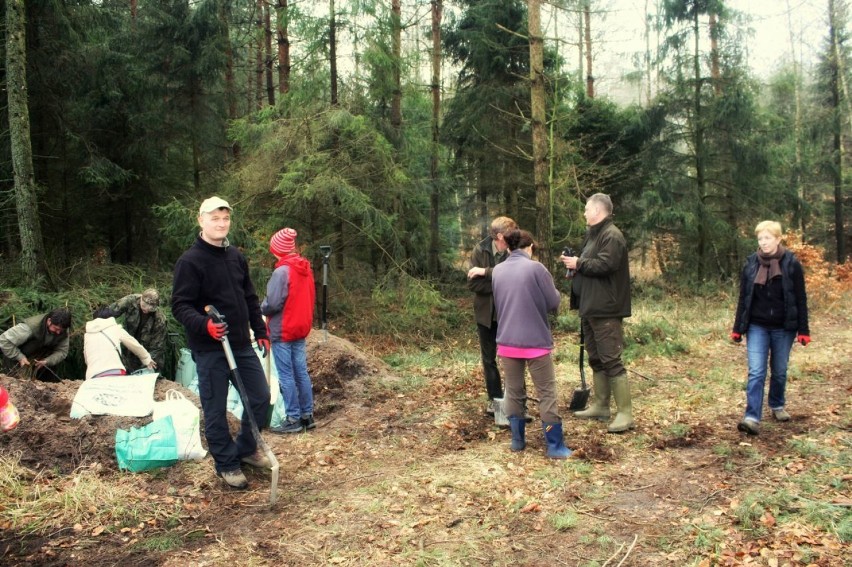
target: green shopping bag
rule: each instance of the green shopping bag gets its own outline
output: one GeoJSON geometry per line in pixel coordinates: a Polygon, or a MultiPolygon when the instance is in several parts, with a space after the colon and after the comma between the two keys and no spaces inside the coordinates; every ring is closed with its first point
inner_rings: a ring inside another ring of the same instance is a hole
{"type": "Polygon", "coordinates": [[[171,415],[167,415],[142,427],[128,430],[117,429],[115,437],[115,451],[119,469],[136,472],[174,465],[178,460],[178,450],[175,430],[171,415]]]}

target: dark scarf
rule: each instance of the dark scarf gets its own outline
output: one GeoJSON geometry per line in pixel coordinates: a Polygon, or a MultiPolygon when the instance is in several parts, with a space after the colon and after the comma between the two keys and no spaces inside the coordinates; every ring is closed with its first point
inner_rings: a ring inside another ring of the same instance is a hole
{"type": "Polygon", "coordinates": [[[786,248],[780,243],[775,253],[770,255],[766,254],[759,249],[757,254],[759,265],[754,281],[755,284],[765,286],[773,278],[781,276],[782,272],[780,266],[780,260],[786,252],[786,248]]]}

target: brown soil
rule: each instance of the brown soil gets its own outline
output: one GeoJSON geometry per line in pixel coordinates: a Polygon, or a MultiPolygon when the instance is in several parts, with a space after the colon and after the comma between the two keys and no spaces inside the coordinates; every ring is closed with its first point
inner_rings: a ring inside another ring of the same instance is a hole
{"type": "MultiPolygon", "coordinates": [[[[36,383],[0,376],[22,415],[21,426],[0,438],[0,452],[21,454],[21,463],[43,482],[88,470],[103,479],[139,483],[139,501],[178,503],[177,519],[145,518],[132,539],[116,526],[87,526],[34,537],[0,525],[0,561],[5,565],[401,565],[577,565],[629,556],[622,565],[699,565],[690,543],[715,524],[725,533],[723,546],[707,553],[705,565],[797,565],[795,554],[803,545],[814,551],[810,564],[824,567],[844,564],[850,557],[850,546],[803,527],[793,536],[780,526],[759,540],[739,533],[732,510],[745,493],[783,482],[816,466],[791,450],[790,440],[814,438],[848,444],[852,364],[847,354],[798,361],[807,374],[819,370],[820,380],[790,380],[788,396],[799,410],[789,424],[766,422],[759,438],[745,438],[734,429],[741,410],[742,392],[714,393],[711,401],[681,407],[684,391],[700,384],[683,384],[685,367],[704,375],[723,361],[743,371],[743,350],[720,342],[682,359],[664,359],[640,367],[645,377],[632,377],[638,429],[623,435],[606,435],[606,423],[565,418],[566,439],[576,456],[561,463],[546,460],[538,422],[528,425],[527,450],[513,455],[507,449],[509,434],[484,414],[481,371],[477,362],[449,362],[446,369],[422,368],[405,377],[396,376],[386,364],[343,339],[314,332],[309,339],[308,354],[315,395],[317,430],[305,435],[263,435],[281,464],[277,504],[269,507],[269,472],[245,468],[251,484],[249,491],[228,491],[214,475],[210,458],[136,475],[117,471],[113,443],[115,429],[142,425],[150,420],[99,416],[73,420],[67,416],[79,382],[36,383]],[[141,544],[169,534],[179,539],[165,552],[141,544]],[[553,518],[574,513],[580,524],[568,530],[554,528],[553,518]],[[762,562],[766,548],[781,562],[762,562]]],[[[827,319],[814,325],[825,343],[849,344],[850,332],[844,319],[827,319]]],[[[837,488],[827,489],[825,499],[836,498],[849,483],[848,470],[837,488]]],[[[177,383],[161,379],[155,395],[159,399],[177,383]]],[[[572,380],[560,387],[567,401],[575,385],[572,380]]]]}

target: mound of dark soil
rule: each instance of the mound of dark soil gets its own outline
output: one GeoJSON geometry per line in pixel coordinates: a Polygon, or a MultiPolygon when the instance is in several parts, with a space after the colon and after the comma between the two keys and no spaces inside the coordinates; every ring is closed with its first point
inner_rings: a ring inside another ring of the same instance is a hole
{"type": "MultiPolygon", "coordinates": [[[[49,383],[22,379],[0,374],[0,382],[8,391],[21,416],[20,425],[13,431],[0,434],[0,450],[7,454],[20,453],[21,463],[32,469],[53,471],[59,474],[68,474],[80,466],[99,462],[106,472],[117,469],[114,448],[115,430],[142,426],[150,422],[150,417],[141,418],[106,416],[87,416],[81,419],[72,419],[69,415],[72,402],[82,382],[70,380],[49,383]]],[[[348,341],[329,335],[326,341],[321,333],[315,332],[308,339],[308,366],[314,387],[316,417],[322,419],[343,405],[346,398],[359,391],[360,379],[390,374],[382,361],[363,353],[348,341]]],[[[156,383],[155,400],[164,400],[167,390],[175,388],[199,406],[198,396],[172,380],[161,379],[156,383]]],[[[238,422],[232,418],[232,430],[237,430],[238,422]]]]}

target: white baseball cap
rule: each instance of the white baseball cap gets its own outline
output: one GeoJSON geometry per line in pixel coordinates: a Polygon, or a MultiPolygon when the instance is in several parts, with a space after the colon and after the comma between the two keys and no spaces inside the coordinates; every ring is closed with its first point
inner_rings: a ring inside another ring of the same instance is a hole
{"type": "Polygon", "coordinates": [[[207,199],[202,202],[199,210],[199,214],[210,213],[217,210],[221,208],[225,208],[231,211],[233,210],[229,203],[223,199],[217,196],[215,196],[207,199]]]}

